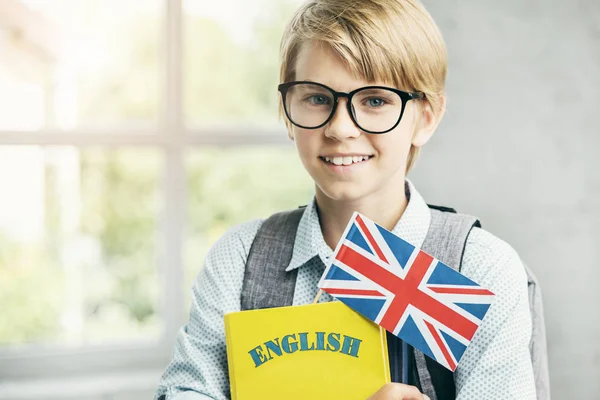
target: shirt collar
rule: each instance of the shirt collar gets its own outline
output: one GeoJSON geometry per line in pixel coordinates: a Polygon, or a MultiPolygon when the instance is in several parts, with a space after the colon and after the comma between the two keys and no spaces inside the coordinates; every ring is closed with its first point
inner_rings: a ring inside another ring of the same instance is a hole
{"type": "MultiPolygon", "coordinates": [[[[298,226],[292,257],[286,271],[290,271],[300,267],[316,255],[320,257],[324,265],[328,265],[329,260],[334,251],[325,243],[319,221],[316,200],[314,197],[307,206],[298,226]]],[[[406,188],[408,204],[403,214],[393,229],[392,232],[418,248],[422,247],[423,242],[428,231],[431,218],[431,213],[427,205],[410,180],[406,179],[406,188]]]]}

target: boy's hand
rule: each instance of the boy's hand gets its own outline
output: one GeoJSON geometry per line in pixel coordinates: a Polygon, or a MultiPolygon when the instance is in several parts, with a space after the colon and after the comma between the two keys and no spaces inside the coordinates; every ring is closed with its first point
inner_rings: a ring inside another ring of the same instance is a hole
{"type": "Polygon", "coordinates": [[[367,399],[368,400],[429,400],[429,397],[419,392],[419,391],[416,387],[398,383],[388,383],[367,399]]]}

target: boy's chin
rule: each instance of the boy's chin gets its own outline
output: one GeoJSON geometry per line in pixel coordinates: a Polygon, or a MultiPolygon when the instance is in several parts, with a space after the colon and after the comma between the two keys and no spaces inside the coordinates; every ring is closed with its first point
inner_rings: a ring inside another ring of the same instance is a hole
{"type": "Polygon", "coordinates": [[[318,190],[320,191],[322,196],[324,196],[330,200],[334,201],[343,202],[351,202],[359,200],[363,198],[368,195],[369,191],[368,187],[364,185],[360,185],[350,184],[346,182],[346,183],[324,186],[318,186],[318,190]]]}

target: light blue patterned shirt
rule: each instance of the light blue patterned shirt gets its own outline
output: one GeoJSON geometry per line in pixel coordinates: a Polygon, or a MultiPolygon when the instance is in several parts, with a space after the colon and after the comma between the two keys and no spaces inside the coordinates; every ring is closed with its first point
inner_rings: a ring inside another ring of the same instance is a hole
{"type": "MultiPolygon", "coordinates": [[[[496,298],[470,345],[465,352],[455,373],[457,400],[478,399],[535,399],[535,387],[529,349],[532,327],[528,303],[527,280],[523,265],[516,252],[506,243],[483,229],[474,228],[468,238],[464,254],[461,273],[497,294],[496,298]]],[[[229,385],[223,317],[226,313],[240,311],[240,298],[246,261],[250,247],[263,220],[256,220],[232,228],[213,245],[206,257],[205,264],[192,287],[192,305],[189,322],[178,333],[173,358],[160,380],[156,398],[166,394],[167,400],[229,399],[229,385]]],[[[310,304],[318,291],[317,284],[323,272],[322,268],[302,265],[318,253],[325,266],[333,252],[324,240],[319,222],[315,199],[307,207],[299,224],[291,261],[287,270],[299,268],[293,301],[293,305],[310,304]]],[[[392,231],[417,247],[421,247],[427,233],[431,217],[430,209],[409,180],[410,198],[406,210],[392,231]]],[[[330,301],[331,297],[324,295],[319,301],[330,301]]]]}

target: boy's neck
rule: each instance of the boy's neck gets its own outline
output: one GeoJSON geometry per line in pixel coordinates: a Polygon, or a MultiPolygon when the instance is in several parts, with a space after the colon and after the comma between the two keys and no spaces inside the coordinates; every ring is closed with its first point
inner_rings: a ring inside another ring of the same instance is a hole
{"type": "Polygon", "coordinates": [[[403,214],[407,206],[408,202],[403,184],[401,190],[396,193],[392,194],[386,191],[386,193],[374,193],[367,197],[348,202],[335,200],[328,197],[321,191],[317,189],[316,194],[316,198],[320,224],[324,239],[328,246],[334,251],[350,219],[355,211],[365,216],[386,229],[391,231],[395,226],[403,214]]]}

